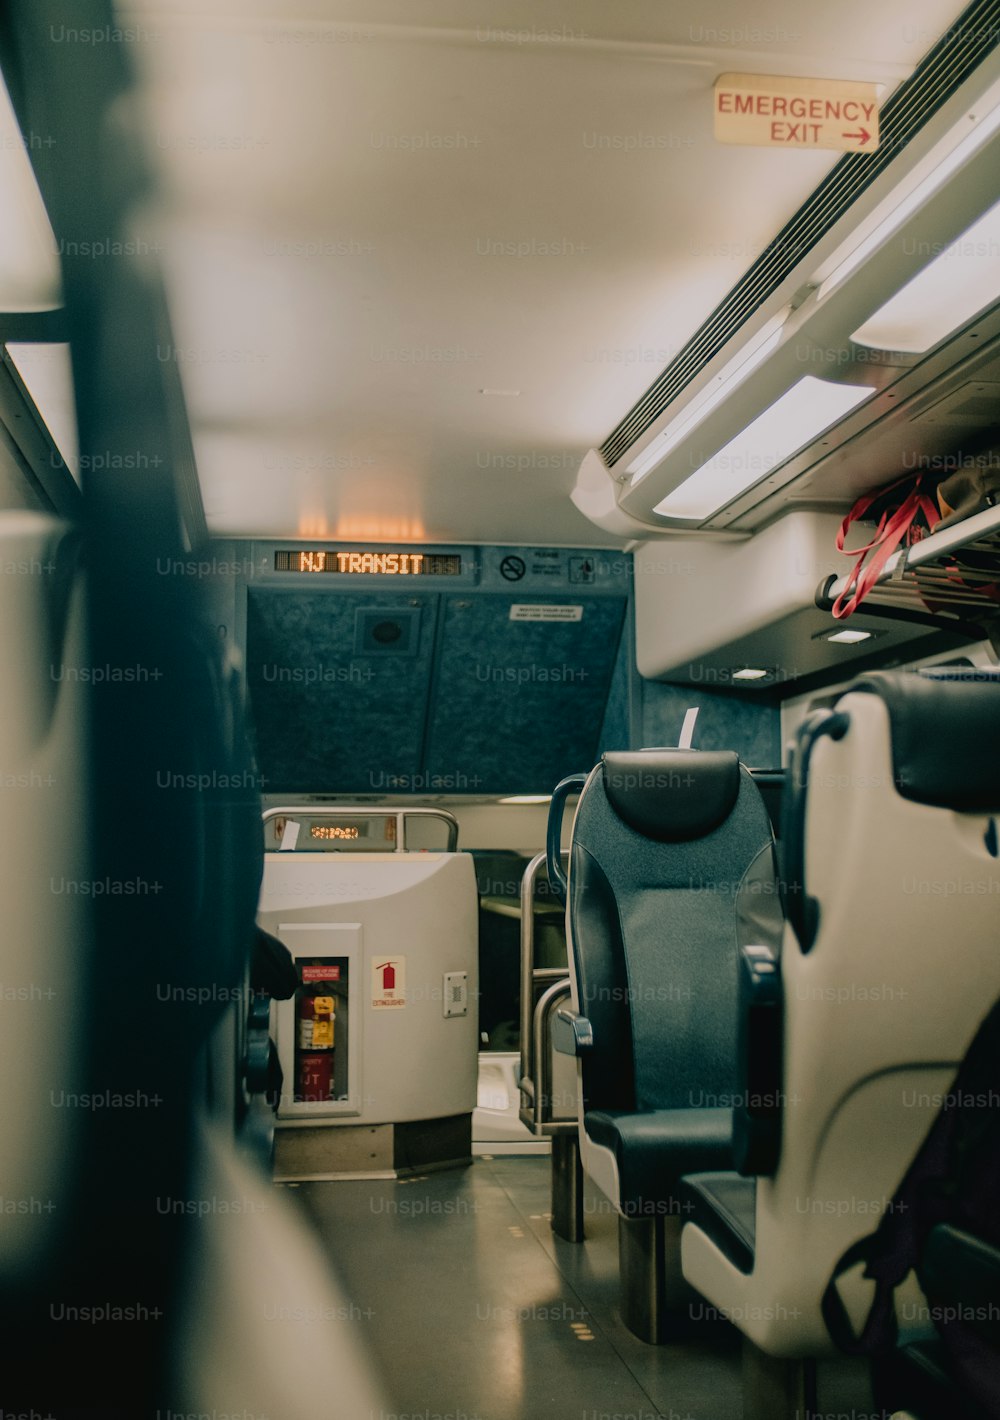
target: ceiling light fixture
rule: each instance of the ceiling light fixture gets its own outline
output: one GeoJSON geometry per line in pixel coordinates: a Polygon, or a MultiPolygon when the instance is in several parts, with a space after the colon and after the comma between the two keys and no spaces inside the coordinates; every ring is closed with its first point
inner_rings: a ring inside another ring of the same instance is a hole
{"type": "Polygon", "coordinates": [[[874,251],[955,174],[958,169],[1000,129],[1000,101],[974,124],[976,125],[955,147],[938,161],[929,174],[895,205],[885,218],[850,252],[820,285],[816,299],[821,302],[850,275],[861,266],[874,251]]]}
{"type": "Polygon", "coordinates": [[[675,518],[702,521],[776,468],[875,393],[873,387],[834,383],[806,375],[665,497],[652,509],[655,513],[675,518]]]}
{"type": "Polygon", "coordinates": [[[723,368],[707,388],[654,438],[648,448],[628,465],[626,471],[632,475],[631,487],[635,487],[664,460],[673,448],[743,382],[751,372],[761,364],[778,344],[791,307],[787,306],[759,330],[756,337],[739,351],[723,368]]]}
{"type": "Polygon", "coordinates": [[[826,641],[842,644],[856,644],[873,638],[874,632],[858,630],[841,630],[825,637],[826,641]]]}
{"type": "Polygon", "coordinates": [[[851,340],[867,347],[913,353],[924,353],[985,308],[1000,300],[1000,205],[999,201],[943,250],[854,332],[851,340]]]}

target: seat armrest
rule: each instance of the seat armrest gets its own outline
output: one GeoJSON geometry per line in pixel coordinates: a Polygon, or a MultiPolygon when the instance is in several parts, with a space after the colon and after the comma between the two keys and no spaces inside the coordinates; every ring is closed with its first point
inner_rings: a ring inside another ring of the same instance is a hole
{"type": "Polygon", "coordinates": [[[733,1146],[736,1169],[745,1176],[774,1174],[780,1153],[781,1126],[783,1035],[783,994],[779,960],[774,948],[766,945],[749,945],[740,949],[737,1064],[738,1074],[737,1095],[733,1121],[733,1146]]]}
{"type": "Polygon", "coordinates": [[[593,1031],[590,1021],[568,1006],[560,1006],[552,1017],[551,1028],[551,1039],[556,1050],[567,1055],[578,1056],[592,1048],[594,1043],[593,1031]]]}

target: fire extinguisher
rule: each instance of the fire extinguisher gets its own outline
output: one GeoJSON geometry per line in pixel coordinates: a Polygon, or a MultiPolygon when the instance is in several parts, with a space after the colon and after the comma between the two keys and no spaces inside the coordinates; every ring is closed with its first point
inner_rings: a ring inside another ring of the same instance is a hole
{"type": "Polygon", "coordinates": [[[308,992],[298,999],[298,1049],[296,1091],[297,1100],[309,1102],[327,1101],[332,1098],[334,1065],[334,1024],[335,1004],[333,995],[314,995],[308,992]]]}

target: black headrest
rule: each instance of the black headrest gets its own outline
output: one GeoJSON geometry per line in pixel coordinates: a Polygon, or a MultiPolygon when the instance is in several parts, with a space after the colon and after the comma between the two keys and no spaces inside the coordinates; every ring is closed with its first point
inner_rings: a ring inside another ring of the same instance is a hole
{"type": "Polygon", "coordinates": [[[955,668],[930,669],[930,673],[873,672],[852,685],[846,693],[861,691],[877,694],[888,707],[894,779],[898,792],[908,799],[961,812],[1000,812],[1000,677],[975,669],[961,673],[955,668]]]}
{"type": "Polygon", "coordinates": [[[700,751],[673,749],[657,749],[626,752],[607,752],[602,760],[604,790],[615,813],[630,827],[649,838],[666,843],[700,838],[717,828],[730,814],[740,790],[740,767],[737,753],[729,751],[700,751]]]}

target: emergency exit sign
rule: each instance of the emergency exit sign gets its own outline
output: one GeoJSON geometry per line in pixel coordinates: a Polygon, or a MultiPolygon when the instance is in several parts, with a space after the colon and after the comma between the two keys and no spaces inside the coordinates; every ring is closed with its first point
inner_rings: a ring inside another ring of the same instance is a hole
{"type": "Polygon", "coordinates": [[[714,95],[714,136],[721,143],[788,148],[822,148],[848,152],[873,152],[879,147],[878,86],[868,83],[732,73],[725,73],[716,80],[714,95]]]}

